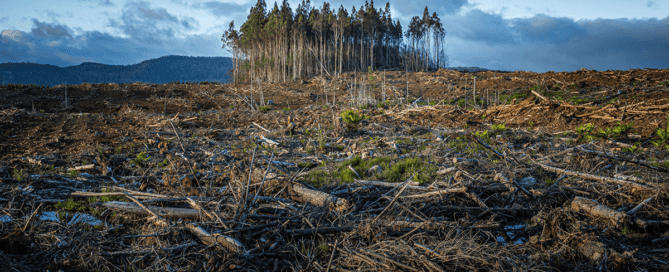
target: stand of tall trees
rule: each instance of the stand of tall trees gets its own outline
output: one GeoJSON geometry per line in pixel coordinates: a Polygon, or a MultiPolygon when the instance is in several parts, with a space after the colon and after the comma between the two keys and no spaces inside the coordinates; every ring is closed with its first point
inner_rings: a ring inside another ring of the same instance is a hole
{"type": "Polygon", "coordinates": [[[222,37],[223,47],[232,53],[233,65],[232,76],[235,83],[254,81],[265,82],[278,82],[325,74],[335,76],[347,71],[362,71],[395,68],[411,70],[429,70],[448,66],[448,58],[444,52],[443,44],[445,32],[436,13],[430,15],[426,6],[423,17],[414,16],[404,36],[398,19],[393,23],[389,3],[383,8],[375,9],[373,0],[356,10],[355,5],[349,13],[342,5],[336,12],[326,1],[320,9],[310,6],[310,0],[303,0],[294,13],[286,0],[279,7],[275,1],[273,8],[268,11],[264,0],[258,0],[241,27],[237,31],[232,21],[222,37]]]}

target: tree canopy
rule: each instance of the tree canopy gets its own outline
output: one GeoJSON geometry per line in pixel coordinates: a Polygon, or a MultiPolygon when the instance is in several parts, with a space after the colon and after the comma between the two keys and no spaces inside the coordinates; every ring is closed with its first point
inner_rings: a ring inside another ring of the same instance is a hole
{"type": "Polygon", "coordinates": [[[404,34],[398,19],[393,23],[389,2],[382,8],[375,8],[373,0],[356,9],[354,5],[350,13],[342,5],[336,10],[326,2],[320,8],[312,7],[309,0],[302,0],[294,12],[286,0],[279,5],[275,2],[272,9],[268,10],[264,0],[258,0],[256,4],[252,7],[246,20],[237,31],[232,21],[222,37],[223,48],[231,52],[233,56],[233,66],[232,75],[235,82],[261,81],[266,82],[278,82],[324,74],[336,75],[346,71],[362,71],[395,68],[411,70],[424,70],[437,69],[448,65],[448,58],[444,52],[443,43],[445,32],[436,13],[431,14],[426,6],[422,17],[414,16],[404,34]]]}

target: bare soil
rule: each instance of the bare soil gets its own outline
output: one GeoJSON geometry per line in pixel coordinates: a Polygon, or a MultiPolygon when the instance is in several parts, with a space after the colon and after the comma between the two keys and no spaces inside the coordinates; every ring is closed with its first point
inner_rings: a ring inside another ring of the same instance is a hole
{"type": "Polygon", "coordinates": [[[316,78],[271,85],[87,84],[39,89],[26,87],[0,90],[0,270],[43,271],[187,270],[192,271],[352,271],[356,270],[429,271],[472,270],[636,270],[663,271],[669,269],[668,149],[658,132],[667,130],[669,111],[669,70],[594,71],[584,69],[570,73],[494,72],[461,73],[456,71],[347,73],[338,78],[316,78]],[[341,121],[340,114],[350,108],[368,116],[356,128],[341,121]]]}

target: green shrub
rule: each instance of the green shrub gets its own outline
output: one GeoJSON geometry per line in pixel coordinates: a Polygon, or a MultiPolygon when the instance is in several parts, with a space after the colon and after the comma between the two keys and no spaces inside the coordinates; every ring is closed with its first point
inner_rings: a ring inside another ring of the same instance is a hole
{"type": "Polygon", "coordinates": [[[590,141],[595,139],[595,138],[592,134],[593,129],[594,131],[594,126],[591,124],[584,124],[576,128],[576,132],[579,134],[579,138],[580,138],[585,141],[590,141]]]}
{"type": "Polygon", "coordinates": [[[464,108],[465,106],[465,99],[461,99],[457,101],[457,105],[461,108],[464,108]]]}
{"type": "Polygon", "coordinates": [[[262,111],[266,112],[271,110],[271,107],[269,106],[262,106],[258,108],[261,112],[262,111]]]}
{"type": "Polygon", "coordinates": [[[146,155],[145,152],[140,152],[133,161],[132,159],[130,162],[143,167],[145,162],[149,160],[151,157],[146,155]]]}
{"type": "Polygon", "coordinates": [[[384,171],[388,169],[388,165],[392,160],[386,157],[377,157],[370,159],[363,160],[358,155],[350,160],[345,161],[339,164],[337,171],[339,180],[346,183],[350,183],[359,178],[348,168],[349,164],[363,178],[372,178],[365,176],[365,171],[375,165],[379,165],[384,171]]]}
{"type": "Polygon", "coordinates": [[[334,180],[333,179],[329,172],[322,170],[313,170],[308,173],[303,179],[305,182],[310,184],[317,188],[327,185],[330,181],[334,180]]]}
{"type": "Polygon", "coordinates": [[[403,182],[416,173],[422,169],[422,171],[414,176],[413,181],[419,182],[421,184],[434,180],[436,176],[437,167],[419,159],[420,158],[410,158],[398,162],[394,164],[387,170],[384,169],[383,176],[386,182],[403,182]]]}
{"type": "Polygon", "coordinates": [[[475,131],[475,135],[480,139],[485,142],[489,145],[491,144],[491,140],[490,138],[489,131],[487,130],[484,131],[476,132],[475,131]]]}
{"type": "Polygon", "coordinates": [[[655,132],[656,136],[656,140],[652,141],[652,144],[657,147],[661,149],[665,148],[669,151],[669,115],[667,118],[667,128],[663,129],[662,128],[658,128],[655,132]]]}
{"type": "Polygon", "coordinates": [[[617,125],[612,128],[599,129],[598,132],[598,136],[601,138],[613,138],[618,137],[625,134],[631,130],[632,128],[632,124],[634,123],[623,124],[619,122],[618,121],[618,125],[617,125]]]}
{"type": "Polygon", "coordinates": [[[24,180],[27,176],[21,169],[14,168],[13,171],[12,176],[15,180],[20,181],[24,180]]]}
{"type": "Polygon", "coordinates": [[[353,131],[356,131],[360,122],[368,117],[364,114],[360,114],[357,110],[346,110],[341,113],[342,120],[351,127],[353,131]]]}
{"type": "Polygon", "coordinates": [[[498,132],[502,133],[509,129],[507,128],[506,128],[505,124],[494,124],[493,123],[492,128],[495,132],[498,132]]]}
{"type": "Polygon", "coordinates": [[[71,198],[67,200],[67,201],[54,204],[54,208],[55,208],[59,210],[76,211],[83,211],[87,208],[85,206],[86,202],[84,201],[75,201],[75,200],[71,198]]]}

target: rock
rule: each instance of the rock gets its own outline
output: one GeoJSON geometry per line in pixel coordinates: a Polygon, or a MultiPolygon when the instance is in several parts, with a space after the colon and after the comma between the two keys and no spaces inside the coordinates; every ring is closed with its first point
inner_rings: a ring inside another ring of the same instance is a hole
{"type": "Polygon", "coordinates": [[[536,184],[537,183],[535,178],[530,176],[522,179],[518,182],[521,186],[526,187],[530,187],[536,184]]]}
{"type": "Polygon", "coordinates": [[[370,168],[365,171],[365,176],[370,177],[374,176],[376,174],[382,174],[383,170],[379,165],[376,165],[370,168]]]}
{"type": "Polygon", "coordinates": [[[577,248],[578,252],[579,252],[594,262],[600,261],[604,257],[606,253],[606,248],[604,244],[600,242],[596,241],[585,241],[578,245],[577,248]]]}

